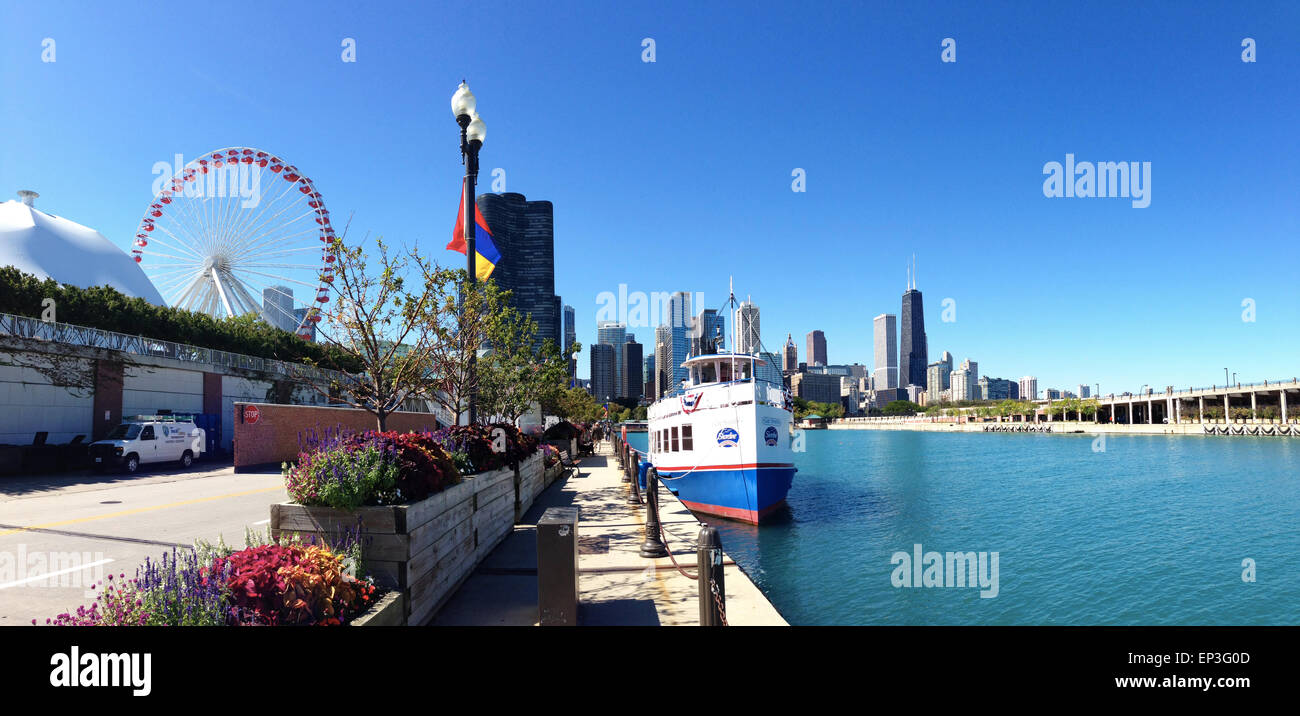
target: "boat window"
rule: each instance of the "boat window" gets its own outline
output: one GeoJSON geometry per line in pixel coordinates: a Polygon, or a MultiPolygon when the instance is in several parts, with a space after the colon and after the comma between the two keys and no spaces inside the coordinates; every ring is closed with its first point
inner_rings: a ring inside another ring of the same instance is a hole
{"type": "Polygon", "coordinates": [[[689,451],[693,450],[693,433],[691,424],[682,426],[681,440],[682,438],[682,451],[689,451]]]}
{"type": "Polygon", "coordinates": [[[661,432],[661,452],[668,452],[669,445],[668,444],[668,429],[662,429],[661,432]]]}
{"type": "Polygon", "coordinates": [[[724,362],[719,364],[719,380],[722,382],[727,382],[731,380],[731,366],[730,362],[724,362]]]}
{"type": "Polygon", "coordinates": [[[671,452],[675,452],[679,451],[679,435],[677,426],[673,426],[671,429],[671,452]]]}
{"type": "Polygon", "coordinates": [[[747,360],[738,364],[737,367],[739,374],[737,378],[739,380],[749,380],[751,377],[751,370],[752,362],[747,360]]]}
{"type": "Polygon", "coordinates": [[[707,363],[702,366],[701,373],[703,383],[709,383],[716,382],[716,367],[714,363],[707,363]]]}

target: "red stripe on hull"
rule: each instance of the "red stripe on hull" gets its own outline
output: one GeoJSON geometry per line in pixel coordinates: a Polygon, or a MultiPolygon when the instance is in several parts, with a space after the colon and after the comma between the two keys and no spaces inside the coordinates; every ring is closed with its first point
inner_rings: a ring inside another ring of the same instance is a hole
{"type": "Polygon", "coordinates": [[[682,500],[683,504],[693,511],[722,517],[756,525],[765,517],[785,503],[784,499],[758,511],[720,506],[682,500]]]}
{"type": "Polygon", "coordinates": [[[707,470],[743,469],[760,468],[785,468],[794,467],[793,463],[748,463],[744,464],[715,465],[701,466],[655,466],[659,472],[698,471],[707,470]]]}

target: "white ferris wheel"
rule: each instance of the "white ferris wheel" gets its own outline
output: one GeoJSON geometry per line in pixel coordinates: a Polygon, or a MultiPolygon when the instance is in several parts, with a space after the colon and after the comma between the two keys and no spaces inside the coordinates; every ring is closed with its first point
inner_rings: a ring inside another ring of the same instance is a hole
{"type": "Polygon", "coordinates": [[[275,155],[253,148],[235,147],[209,152],[179,168],[169,180],[163,180],[138,229],[131,253],[171,306],[226,318],[254,312],[270,324],[289,330],[306,339],[311,338],[328,300],[335,259],[331,246],[335,236],[323,199],[310,179],[275,155]]]}

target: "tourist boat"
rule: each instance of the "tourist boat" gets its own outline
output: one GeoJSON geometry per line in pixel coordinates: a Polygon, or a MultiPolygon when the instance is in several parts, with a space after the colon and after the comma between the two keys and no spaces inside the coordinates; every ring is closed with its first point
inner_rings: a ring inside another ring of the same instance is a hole
{"type": "Polygon", "coordinates": [[[694,355],[682,364],[689,375],[680,388],[649,407],[649,461],[663,484],[693,511],[758,525],[784,503],[796,470],[793,463],[792,401],[782,386],[758,379],[756,369],[766,363],[761,357],[737,352],[694,355]]]}

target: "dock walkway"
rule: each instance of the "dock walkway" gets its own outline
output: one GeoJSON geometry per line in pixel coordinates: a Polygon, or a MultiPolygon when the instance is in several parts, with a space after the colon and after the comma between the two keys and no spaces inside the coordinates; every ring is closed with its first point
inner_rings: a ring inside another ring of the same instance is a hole
{"type": "MultiPolygon", "coordinates": [[[[538,596],[536,524],[548,507],[579,507],[579,624],[586,626],[690,626],[699,624],[697,582],[681,575],[668,558],[649,559],[638,556],[644,536],[645,508],[627,504],[628,491],[609,442],[600,442],[595,456],[582,460],[578,471],[544,491],[506,539],[474,572],[433,619],[436,626],[526,626],[538,623],[538,596]]],[[[728,558],[725,567],[726,611],[730,626],[756,625],[783,626],[787,623],[743,571],[728,558]]],[[[700,523],[667,489],[660,489],[660,509],[668,546],[684,569],[694,574],[696,558],[694,546],[700,523]]]]}

